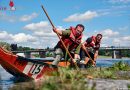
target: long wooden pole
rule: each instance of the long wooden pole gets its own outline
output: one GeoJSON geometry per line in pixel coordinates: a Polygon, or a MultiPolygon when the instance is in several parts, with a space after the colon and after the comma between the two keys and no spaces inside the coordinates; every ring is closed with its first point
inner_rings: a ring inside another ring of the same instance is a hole
{"type": "MultiPolygon", "coordinates": [[[[57,33],[56,33],[62,44],[69,56],[76,67],[77,70],[78,68],[78,67],[73,58],[69,52],[67,48],[64,43],[60,37],[61,36],[57,33]]],[[[47,17],[49,21],[53,28],[55,28],[55,27],[47,13],[44,7],[42,6],[44,5],[41,6],[47,17]]]]}

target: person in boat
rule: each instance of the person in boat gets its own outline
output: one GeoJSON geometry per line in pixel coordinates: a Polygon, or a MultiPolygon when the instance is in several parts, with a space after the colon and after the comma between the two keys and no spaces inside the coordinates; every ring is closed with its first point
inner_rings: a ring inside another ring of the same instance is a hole
{"type": "Polygon", "coordinates": [[[92,36],[88,38],[87,39],[85,42],[83,42],[81,46],[82,46],[81,50],[80,51],[80,57],[81,59],[80,64],[82,64],[84,66],[88,64],[88,62],[91,62],[92,66],[95,66],[96,64],[96,58],[97,60],[99,50],[102,37],[102,34],[97,34],[96,36],[92,36]]]}
{"type": "MultiPolygon", "coordinates": [[[[82,34],[85,28],[82,24],[77,24],[76,27],[70,27],[69,29],[63,30],[59,30],[55,28],[53,28],[53,30],[54,32],[59,34],[60,35],[62,40],[70,53],[74,59],[76,63],[77,58],[78,59],[79,59],[79,55],[81,44],[82,34]]],[[[60,40],[55,47],[54,50],[55,48],[55,55],[53,63],[52,61],[52,65],[53,65],[57,66],[61,59],[66,57],[66,53],[67,53],[60,40]]]]}

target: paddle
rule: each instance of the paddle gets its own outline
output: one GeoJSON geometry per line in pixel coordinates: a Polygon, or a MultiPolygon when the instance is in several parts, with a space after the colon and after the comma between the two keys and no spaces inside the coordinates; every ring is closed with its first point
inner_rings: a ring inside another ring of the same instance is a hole
{"type": "MultiPolygon", "coordinates": [[[[75,66],[78,71],[78,67],[70,53],[64,43],[60,37],[61,36],[57,33],[56,33],[62,44],[64,48],[68,54],[75,66]]],[[[41,6],[49,21],[53,28],[55,28],[55,27],[47,13],[44,7],[42,6],[44,5],[41,6]]]]}

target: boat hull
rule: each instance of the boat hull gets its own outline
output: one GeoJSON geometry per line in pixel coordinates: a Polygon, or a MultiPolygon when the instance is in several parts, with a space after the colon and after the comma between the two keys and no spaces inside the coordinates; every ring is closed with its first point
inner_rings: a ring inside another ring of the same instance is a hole
{"type": "Polygon", "coordinates": [[[0,47],[0,63],[1,65],[6,71],[15,76],[18,77],[29,79],[39,79],[44,77],[44,75],[47,75],[45,74],[50,73],[58,70],[58,68],[53,66],[52,64],[51,66],[51,62],[47,61],[43,62],[44,61],[28,61],[31,60],[20,56],[15,55],[6,51],[0,47]]]}

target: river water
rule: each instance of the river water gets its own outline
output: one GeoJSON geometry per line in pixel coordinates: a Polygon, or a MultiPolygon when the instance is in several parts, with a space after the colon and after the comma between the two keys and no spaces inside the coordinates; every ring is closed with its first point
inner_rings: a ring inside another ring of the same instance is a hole
{"type": "MultiPolygon", "coordinates": [[[[12,76],[12,75],[7,72],[0,66],[0,90],[10,90],[8,89],[16,83],[14,83],[16,80],[16,78],[12,76]]],[[[117,62],[122,61],[129,64],[130,66],[130,59],[98,59],[96,63],[96,66],[99,67],[108,67],[112,65],[117,62]]]]}

